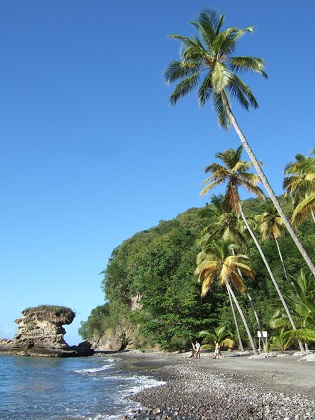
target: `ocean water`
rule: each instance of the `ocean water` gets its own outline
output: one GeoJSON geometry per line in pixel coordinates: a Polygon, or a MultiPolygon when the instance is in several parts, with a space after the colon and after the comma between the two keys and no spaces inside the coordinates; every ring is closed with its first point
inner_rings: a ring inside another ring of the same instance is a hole
{"type": "Polygon", "coordinates": [[[0,355],[0,419],[39,419],[43,420],[48,419],[68,420],[73,419],[89,419],[93,420],[106,419],[116,419],[122,414],[126,414],[129,409],[139,407],[136,403],[124,398],[145,388],[162,384],[142,371],[124,369],[119,362],[119,358],[101,357],[55,358],[14,356],[0,355]]]}

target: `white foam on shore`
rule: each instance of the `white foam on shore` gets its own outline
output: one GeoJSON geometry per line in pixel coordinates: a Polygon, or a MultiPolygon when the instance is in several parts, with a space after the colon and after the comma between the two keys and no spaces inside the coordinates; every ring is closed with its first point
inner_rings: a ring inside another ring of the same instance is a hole
{"type": "Polygon", "coordinates": [[[74,371],[76,373],[78,373],[84,375],[94,375],[100,372],[108,370],[114,368],[117,361],[118,360],[113,358],[110,358],[102,360],[105,364],[100,367],[94,368],[79,369],[74,371]]]}

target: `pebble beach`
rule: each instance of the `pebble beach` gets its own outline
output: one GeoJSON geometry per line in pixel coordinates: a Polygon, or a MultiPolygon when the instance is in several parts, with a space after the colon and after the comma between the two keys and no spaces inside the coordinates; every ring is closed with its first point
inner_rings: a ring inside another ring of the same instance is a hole
{"type": "Polygon", "coordinates": [[[285,419],[304,420],[315,419],[315,361],[314,354],[308,357],[297,354],[278,354],[262,355],[258,358],[254,358],[250,354],[240,355],[225,353],[218,359],[210,359],[208,354],[202,354],[200,359],[189,358],[189,354],[145,353],[136,353],[132,352],[119,355],[122,365],[130,369],[142,370],[160,380],[165,381],[164,385],[146,389],[128,398],[141,403],[141,408],[121,415],[119,419],[201,419],[285,419]]]}

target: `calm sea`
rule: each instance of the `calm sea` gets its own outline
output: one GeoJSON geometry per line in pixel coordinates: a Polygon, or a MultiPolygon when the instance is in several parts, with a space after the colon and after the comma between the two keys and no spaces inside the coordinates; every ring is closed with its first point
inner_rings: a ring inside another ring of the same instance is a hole
{"type": "Polygon", "coordinates": [[[140,372],[123,369],[117,367],[119,360],[107,357],[50,358],[11,356],[0,355],[0,419],[66,419],[116,419],[119,415],[127,413],[128,409],[137,407],[136,403],[126,400],[125,397],[145,388],[161,384],[153,378],[140,372]]]}

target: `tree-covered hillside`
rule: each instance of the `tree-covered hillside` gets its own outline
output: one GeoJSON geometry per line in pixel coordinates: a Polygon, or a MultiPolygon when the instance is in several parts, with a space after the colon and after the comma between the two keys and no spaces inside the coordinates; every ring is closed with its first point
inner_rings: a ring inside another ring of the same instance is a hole
{"type": "MultiPolygon", "coordinates": [[[[155,347],[171,350],[188,348],[200,331],[224,325],[236,343],[237,338],[229,300],[226,290],[215,281],[210,291],[204,298],[200,297],[201,287],[194,272],[196,268],[196,257],[200,250],[201,231],[209,224],[209,212],[212,204],[203,208],[192,208],[169,221],[162,221],[155,227],[138,233],[126,240],[113,251],[104,273],[102,284],[106,303],[94,309],[86,322],[82,323],[79,333],[83,338],[94,342],[107,335],[112,337],[116,335],[122,342],[122,347],[130,345],[136,348],[150,348],[155,347]]],[[[270,320],[275,311],[281,308],[281,303],[259,254],[252,240],[248,238],[246,252],[250,259],[250,263],[254,273],[254,279],[245,279],[262,323],[263,329],[271,333],[269,325],[270,320]]],[[[290,236],[280,236],[279,242],[290,281],[286,280],[274,240],[262,241],[257,225],[252,226],[283,294],[289,298],[291,287],[291,280],[297,277],[301,268],[307,268],[290,236]]],[[[298,233],[303,244],[313,261],[315,260],[314,242],[315,236],[315,224],[311,221],[306,221],[300,227],[298,233]]],[[[253,220],[255,216],[265,211],[266,204],[252,198],[241,203],[248,220],[253,220]]],[[[236,294],[253,334],[257,338],[257,325],[247,297],[236,294]]],[[[248,345],[244,327],[240,324],[241,339],[248,345]]],[[[289,214],[292,210],[289,204],[284,202],[285,211],[289,214]]]]}

